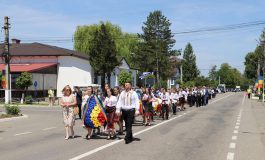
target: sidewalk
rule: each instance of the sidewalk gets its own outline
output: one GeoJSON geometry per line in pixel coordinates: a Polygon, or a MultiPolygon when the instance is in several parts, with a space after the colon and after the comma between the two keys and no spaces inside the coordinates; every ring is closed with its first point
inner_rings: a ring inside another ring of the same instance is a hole
{"type": "Polygon", "coordinates": [[[239,130],[238,138],[238,142],[236,152],[236,159],[241,160],[258,160],[265,159],[265,104],[256,100],[249,99],[246,97],[245,101],[241,108],[243,109],[242,115],[242,119],[241,124],[239,130]]]}

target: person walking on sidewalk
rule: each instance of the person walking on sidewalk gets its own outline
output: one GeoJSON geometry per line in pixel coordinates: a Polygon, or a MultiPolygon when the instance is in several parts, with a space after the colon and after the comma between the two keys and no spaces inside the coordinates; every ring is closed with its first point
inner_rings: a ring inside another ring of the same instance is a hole
{"type": "Polygon", "coordinates": [[[134,117],[139,115],[139,99],[137,93],[133,90],[132,89],[131,82],[129,81],[128,80],[125,84],[125,90],[121,92],[117,105],[116,114],[119,115],[122,111],[122,116],[125,122],[126,132],[125,139],[125,144],[128,144],[132,142],[133,141],[132,126],[134,119],[134,117]]]}
{"type": "Polygon", "coordinates": [[[50,89],[48,91],[49,103],[49,107],[52,107],[54,103],[54,91],[50,86],[50,89]]]}

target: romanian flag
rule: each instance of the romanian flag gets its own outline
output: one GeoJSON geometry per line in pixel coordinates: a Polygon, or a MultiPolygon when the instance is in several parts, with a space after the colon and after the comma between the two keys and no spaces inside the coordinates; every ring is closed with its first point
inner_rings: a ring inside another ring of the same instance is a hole
{"type": "Polygon", "coordinates": [[[5,70],[3,70],[2,73],[1,85],[3,89],[6,89],[6,81],[5,74],[5,70]]]}
{"type": "Polygon", "coordinates": [[[89,127],[93,128],[98,127],[103,125],[107,119],[107,117],[105,111],[101,102],[97,96],[93,95],[93,96],[89,98],[87,104],[84,115],[84,124],[89,127]]]}
{"type": "Polygon", "coordinates": [[[263,88],[263,76],[259,76],[258,79],[258,88],[263,88]]]}

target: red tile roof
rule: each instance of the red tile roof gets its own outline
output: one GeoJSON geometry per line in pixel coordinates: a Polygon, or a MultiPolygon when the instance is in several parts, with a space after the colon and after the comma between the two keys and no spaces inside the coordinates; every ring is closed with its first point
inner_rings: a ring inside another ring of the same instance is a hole
{"type": "MultiPolygon", "coordinates": [[[[10,67],[11,72],[30,72],[43,69],[46,68],[56,65],[58,64],[55,63],[36,63],[32,64],[11,64],[10,67]]],[[[5,65],[4,64],[0,64],[0,70],[2,71],[5,67],[5,65]]]]}
{"type": "MultiPolygon", "coordinates": [[[[72,56],[88,60],[89,58],[90,57],[86,54],[82,53],[76,51],[58,47],[44,44],[38,43],[21,43],[19,44],[11,44],[10,47],[10,55],[13,56],[72,56]]],[[[1,45],[0,50],[0,54],[4,53],[3,52],[3,45],[1,45]]]]}

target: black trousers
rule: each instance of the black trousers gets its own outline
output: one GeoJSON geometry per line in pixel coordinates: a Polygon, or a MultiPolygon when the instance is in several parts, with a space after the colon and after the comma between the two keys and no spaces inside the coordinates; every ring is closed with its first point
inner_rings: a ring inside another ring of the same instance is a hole
{"type": "Polygon", "coordinates": [[[79,109],[79,118],[81,119],[82,118],[81,115],[82,111],[81,110],[81,104],[77,104],[77,105],[79,109]]]}
{"type": "Polygon", "coordinates": [[[172,107],[173,114],[176,114],[176,108],[177,106],[175,102],[174,104],[173,102],[172,107]]]}
{"type": "Polygon", "coordinates": [[[162,104],[162,119],[164,120],[166,114],[166,119],[168,119],[169,113],[169,109],[167,104],[162,104]]]}
{"type": "Polygon", "coordinates": [[[126,141],[131,141],[133,140],[132,129],[132,125],[134,120],[135,110],[136,109],[131,109],[127,110],[122,110],[122,117],[125,122],[126,131],[125,140],[126,141]]]}

